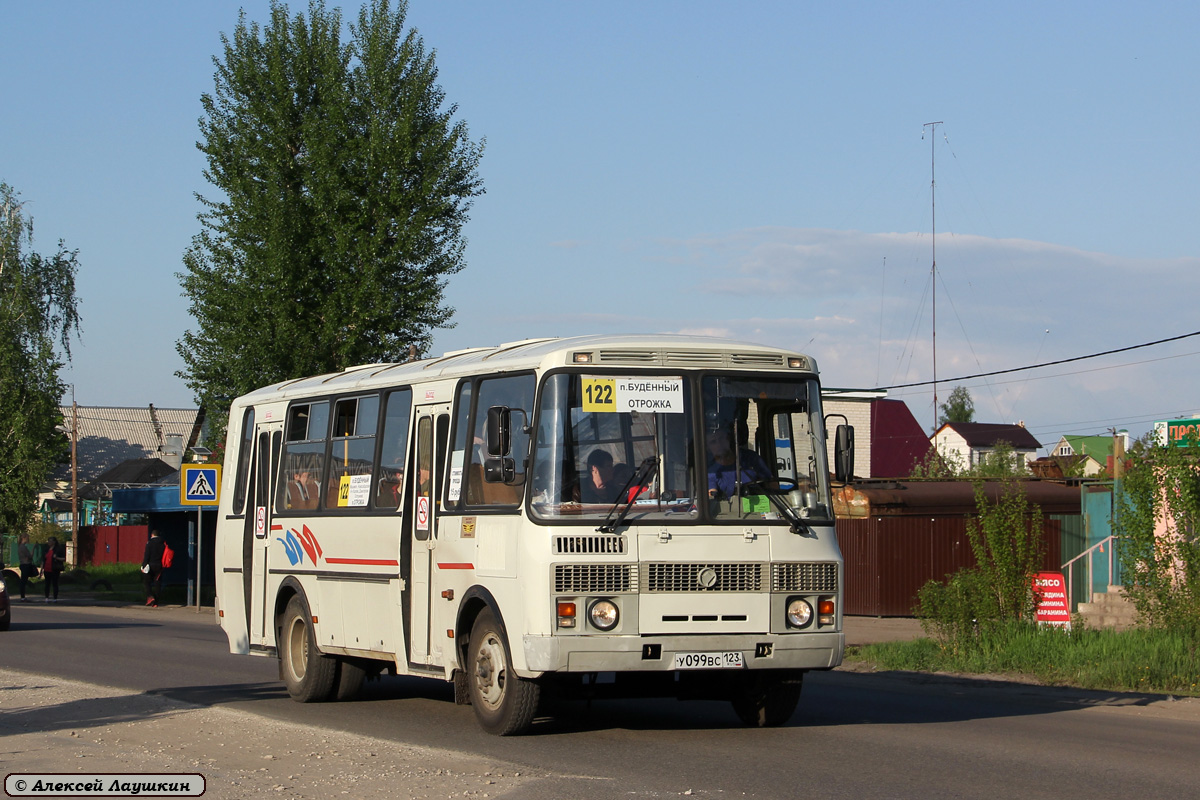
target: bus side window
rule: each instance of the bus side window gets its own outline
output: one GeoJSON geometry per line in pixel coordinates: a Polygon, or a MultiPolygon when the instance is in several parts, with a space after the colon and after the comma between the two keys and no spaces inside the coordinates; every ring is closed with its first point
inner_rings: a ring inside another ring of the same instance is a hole
{"type": "Polygon", "coordinates": [[[379,412],[379,399],[377,395],[338,399],[335,406],[333,437],[331,443],[328,484],[326,495],[326,508],[366,509],[369,503],[372,472],[379,412]]]}
{"type": "MultiPolygon", "coordinates": [[[[520,503],[523,497],[530,436],[526,429],[532,420],[535,382],[532,374],[525,374],[479,380],[469,430],[471,440],[466,447],[465,493],[468,505],[503,506],[514,506],[520,503]],[[484,441],[488,409],[493,406],[504,406],[512,409],[511,456],[515,461],[516,477],[510,484],[494,482],[490,483],[484,480],[484,461],[487,457],[484,441]]],[[[461,428],[456,439],[461,439],[461,428]]]]}
{"type": "Polygon", "coordinates": [[[276,496],[276,510],[313,510],[319,507],[324,469],[329,406],[327,401],[294,405],[289,409],[286,430],[287,435],[282,450],[276,496]]]}
{"type": "Polygon", "coordinates": [[[235,478],[232,508],[233,513],[237,515],[243,512],[248,491],[248,475],[253,441],[254,427],[254,410],[252,406],[245,411],[242,421],[242,433],[238,461],[238,466],[235,478]]]}
{"type": "Polygon", "coordinates": [[[411,414],[411,389],[401,389],[390,392],[387,396],[376,473],[375,507],[402,509],[403,481],[411,414]]]}

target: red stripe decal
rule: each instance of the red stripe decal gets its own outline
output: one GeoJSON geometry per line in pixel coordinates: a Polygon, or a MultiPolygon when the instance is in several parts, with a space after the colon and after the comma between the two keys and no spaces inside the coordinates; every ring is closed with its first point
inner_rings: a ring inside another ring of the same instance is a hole
{"type": "Polygon", "coordinates": [[[472,563],[443,563],[439,562],[437,565],[439,569],[446,570],[469,570],[474,568],[472,563]]]}
{"type": "Polygon", "coordinates": [[[365,559],[337,558],[327,557],[323,560],[329,564],[342,564],[355,565],[378,566],[398,566],[398,560],[378,559],[365,559]]]}
{"type": "Polygon", "coordinates": [[[282,525],[277,525],[273,524],[269,529],[273,532],[284,530],[282,525]]]}

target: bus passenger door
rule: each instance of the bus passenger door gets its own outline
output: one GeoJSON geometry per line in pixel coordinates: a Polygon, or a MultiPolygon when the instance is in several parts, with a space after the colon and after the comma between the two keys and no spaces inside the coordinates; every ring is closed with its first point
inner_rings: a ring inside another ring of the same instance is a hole
{"type": "Polygon", "coordinates": [[[243,574],[246,585],[248,626],[250,645],[269,646],[274,645],[273,624],[273,607],[267,593],[268,564],[272,534],[273,491],[282,438],[282,426],[279,422],[256,425],[256,442],[253,466],[253,476],[247,501],[246,530],[244,553],[245,568],[243,574]]]}
{"type": "Polygon", "coordinates": [[[448,404],[417,406],[415,421],[415,444],[407,489],[408,507],[406,511],[405,535],[409,537],[411,558],[409,590],[409,662],[415,665],[430,665],[440,662],[440,646],[434,651],[432,633],[431,575],[437,546],[437,516],[450,420],[448,404]]]}

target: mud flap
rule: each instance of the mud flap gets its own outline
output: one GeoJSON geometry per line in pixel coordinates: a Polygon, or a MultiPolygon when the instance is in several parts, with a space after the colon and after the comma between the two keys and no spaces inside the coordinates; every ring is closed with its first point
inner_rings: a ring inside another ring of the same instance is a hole
{"type": "Polygon", "coordinates": [[[458,669],[453,672],[454,698],[456,705],[471,705],[467,676],[464,670],[458,669]]]}

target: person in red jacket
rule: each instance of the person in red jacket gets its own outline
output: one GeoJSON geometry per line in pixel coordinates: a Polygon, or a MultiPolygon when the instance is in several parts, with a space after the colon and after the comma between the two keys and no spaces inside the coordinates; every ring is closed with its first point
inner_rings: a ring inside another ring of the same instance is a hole
{"type": "Polygon", "coordinates": [[[146,595],[146,606],[157,607],[157,598],[161,593],[163,565],[162,564],[165,542],[158,531],[154,529],[145,547],[142,564],[143,579],[146,595]]]}
{"type": "Polygon", "coordinates": [[[65,547],[61,549],[56,537],[49,537],[48,546],[43,560],[42,573],[44,578],[45,602],[58,602],[59,577],[65,566],[65,547]]]}

